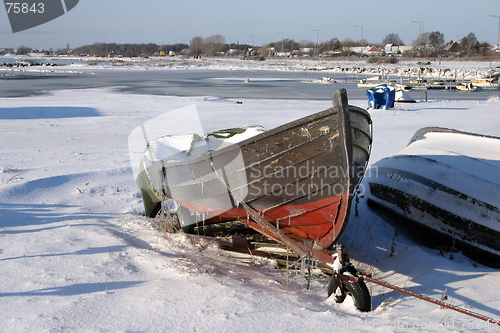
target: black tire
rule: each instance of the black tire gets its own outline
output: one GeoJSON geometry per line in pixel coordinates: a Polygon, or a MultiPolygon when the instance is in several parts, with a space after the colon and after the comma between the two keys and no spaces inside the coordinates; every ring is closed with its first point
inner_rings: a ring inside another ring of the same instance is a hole
{"type": "Polygon", "coordinates": [[[355,305],[358,310],[365,312],[371,311],[371,298],[370,294],[366,285],[363,281],[357,282],[346,281],[342,281],[342,285],[346,288],[347,292],[353,299],[355,305]]]}
{"type": "MultiPolygon", "coordinates": [[[[328,297],[335,293],[338,287],[339,280],[334,279],[333,275],[329,282],[328,289],[328,297]]],[[[345,299],[347,294],[344,292],[342,292],[342,295],[336,296],[335,295],[335,300],[337,303],[341,303],[344,302],[345,299]]]]}
{"type": "Polygon", "coordinates": [[[193,217],[188,209],[180,205],[177,209],[177,215],[181,227],[184,232],[190,234],[194,234],[196,223],[193,217]]]}
{"type": "MultiPolygon", "coordinates": [[[[342,303],[345,299],[347,295],[351,296],[357,309],[363,312],[371,311],[371,297],[367,287],[364,281],[354,282],[341,280],[342,288],[343,292],[342,296],[336,296],[336,303],[342,303]]],[[[337,289],[339,280],[336,280],[332,277],[329,283],[328,290],[328,297],[335,293],[336,289],[337,289]]],[[[357,277],[357,270],[351,265],[347,265],[346,270],[352,275],[357,277]]]]}

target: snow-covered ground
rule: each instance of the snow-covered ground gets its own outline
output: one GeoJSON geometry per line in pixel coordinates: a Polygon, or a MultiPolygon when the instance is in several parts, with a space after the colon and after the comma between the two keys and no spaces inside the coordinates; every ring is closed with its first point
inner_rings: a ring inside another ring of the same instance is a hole
{"type": "MultiPolygon", "coordinates": [[[[109,89],[56,91],[53,95],[0,99],[0,332],[273,332],[354,330],[362,332],[453,331],[495,331],[496,326],[375,285],[368,285],[373,297],[373,312],[359,313],[349,299],[341,305],[326,297],[327,280],[318,276],[307,291],[307,281],[299,276],[289,277],[288,289],[285,273],[274,268],[272,262],[251,256],[230,254],[220,250],[208,240],[180,234],[162,234],[151,227],[151,221],[141,215],[143,209],[129,161],[128,136],[136,127],[153,118],[189,105],[196,105],[204,132],[250,124],[259,124],[269,128],[330,107],[329,101],[289,100],[240,100],[242,104],[211,97],[187,98],[163,96],[121,94],[109,89]]],[[[419,246],[401,235],[395,238],[395,229],[367,207],[365,194],[357,205],[358,217],[353,211],[342,241],[359,268],[372,272],[375,278],[439,299],[445,291],[449,302],[496,319],[500,319],[500,271],[474,263],[460,254],[439,256],[438,251],[419,246]],[[390,250],[394,241],[394,255],[390,250]]],[[[438,101],[399,105],[393,110],[373,110],[374,142],[370,164],[405,147],[415,131],[426,126],[439,126],[492,135],[500,136],[500,98],[494,97],[487,101],[438,101]]],[[[350,104],[366,107],[366,100],[351,100],[350,104]]]]}

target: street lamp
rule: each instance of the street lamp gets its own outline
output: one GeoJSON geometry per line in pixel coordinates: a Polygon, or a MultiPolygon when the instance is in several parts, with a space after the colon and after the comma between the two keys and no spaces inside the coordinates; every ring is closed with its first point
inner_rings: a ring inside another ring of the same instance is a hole
{"type": "Polygon", "coordinates": [[[418,23],[420,28],[419,29],[419,35],[422,34],[422,22],[418,21],[410,21],[413,23],[418,23]]]}
{"type": "Polygon", "coordinates": [[[315,52],[317,57],[318,55],[318,47],[319,31],[316,29],[309,29],[312,31],[316,31],[317,33],[316,49],[315,52]]]}
{"type": "Polygon", "coordinates": [[[228,56],[230,53],[230,49],[231,51],[230,44],[231,44],[230,41],[230,36],[224,36],[224,37],[228,38],[229,44],[228,45],[229,49],[228,52],[228,56]]]}
{"type": "Polygon", "coordinates": [[[361,28],[361,43],[363,40],[363,26],[355,26],[353,27],[361,28]]]}
{"type": "Polygon", "coordinates": [[[500,16],[494,15],[488,15],[491,17],[495,17],[499,18],[499,24],[498,39],[498,45],[500,45],[500,16]]]}
{"type": "Polygon", "coordinates": [[[252,47],[254,47],[254,35],[250,34],[247,35],[252,37],[252,47]]]}
{"type": "Polygon", "coordinates": [[[280,32],[276,31],[276,33],[281,33],[282,37],[282,51],[284,54],[284,41],[283,32],[280,32]]]}

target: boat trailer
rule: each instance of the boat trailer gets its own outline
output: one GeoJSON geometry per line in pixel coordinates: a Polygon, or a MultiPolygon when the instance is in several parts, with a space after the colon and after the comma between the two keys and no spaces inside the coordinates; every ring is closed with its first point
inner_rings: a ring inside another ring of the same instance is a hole
{"type": "MultiPolygon", "coordinates": [[[[441,300],[437,300],[427,296],[413,292],[397,286],[372,278],[371,274],[368,274],[360,270],[356,270],[358,277],[351,274],[337,274],[332,266],[321,261],[317,261],[317,267],[322,270],[325,274],[332,275],[332,280],[335,279],[358,283],[363,281],[373,283],[381,286],[440,306],[487,322],[493,324],[500,326],[500,321],[488,317],[469,310],[463,309],[457,306],[452,305],[441,300]]],[[[221,249],[226,251],[244,253],[276,260],[282,265],[288,264],[283,258],[283,254],[274,254],[270,251],[253,250],[248,247],[248,242],[246,238],[241,239],[237,238],[231,243],[223,241],[219,241],[219,245],[221,249]]],[[[336,246],[336,253],[331,252],[334,259],[341,258],[347,262],[349,261],[347,254],[343,252],[342,246],[336,246]]],[[[299,259],[309,259],[313,257],[306,253],[304,258],[296,253],[295,257],[299,259]]]]}
{"type": "MultiPolygon", "coordinates": [[[[360,283],[366,288],[363,282],[366,281],[400,292],[460,313],[500,326],[500,321],[488,317],[444,302],[399,287],[373,278],[368,274],[356,270],[349,261],[348,255],[344,253],[342,245],[336,245],[335,250],[323,249],[316,249],[313,243],[307,244],[297,242],[287,236],[255,210],[242,200],[238,200],[248,214],[262,229],[262,234],[269,234],[284,246],[302,258],[313,258],[325,264],[333,269],[333,273],[328,290],[329,296],[335,293],[335,297],[338,302],[342,302],[348,292],[352,295],[357,308],[362,311],[371,311],[371,300],[367,303],[359,305],[360,299],[348,288],[346,289],[341,281],[356,283],[360,283]]],[[[219,179],[225,186],[234,199],[240,199],[231,190],[228,184],[212,165],[213,170],[219,179]]]]}

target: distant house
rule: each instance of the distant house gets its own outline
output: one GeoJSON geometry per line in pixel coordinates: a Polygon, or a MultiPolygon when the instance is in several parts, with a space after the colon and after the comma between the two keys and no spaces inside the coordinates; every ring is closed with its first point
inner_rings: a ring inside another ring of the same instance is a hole
{"type": "Polygon", "coordinates": [[[402,46],[391,44],[386,44],[385,48],[384,46],[384,51],[387,55],[391,54],[395,55],[404,53],[405,52],[411,51],[413,48],[412,46],[402,46]]]}
{"type": "Polygon", "coordinates": [[[377,55],[381,53],[381,52],[377,47],[373,46],[368,46],[365,51],[364,53],[370,55],[377,55]]]}
{"type": "Polygon", "coordinates": [[[386,44],[384,48],[384,52],[387,54],[396,54],[398,49],[398,46],[393,44],[386,44]]]}
{"type": "Polygon", "coordinates": [[[452,40],[446,45],[445,44],[444,51],[446,52],[453,56],[458,56],[460,53],[460,45],[456,42],[452,40]]]}

